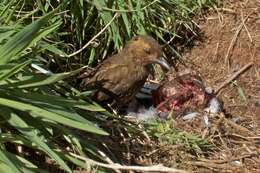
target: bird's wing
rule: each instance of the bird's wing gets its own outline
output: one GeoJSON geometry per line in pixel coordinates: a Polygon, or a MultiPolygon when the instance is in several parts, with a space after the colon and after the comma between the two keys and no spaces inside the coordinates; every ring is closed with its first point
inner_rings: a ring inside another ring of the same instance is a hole
{"type": "Polygon", "coordinates": [[[106,83],[111,83],[112,85],[116,83],[120,80],[122,73],[125,73],[126,67],[127,69],[126,65],[122,64],[111,64],[110,66],[106,65],[101,67],[96,70],[95,71],[92,76],[90,76],[85,79],[84,80],[84,85],[87,86],[94,84],[95,85],[99,85],[103,86],[105,82],[106,83]]]}
{"type": "Polygon", "coordinates": [[[109,58],[108,58],[98,65],[94,70],[90,71],[86,71],[86,73],[84,72],[79,78],[83,79],[82,86],[83,88],[87,88],[86,87],[96,83],[99,82],[99,84],[102,80],[104,83],[105,79],[104,74],[109,74],[113,71],[117,70],[117,66],[118,67],[124,66],[124,63],[122,59],[119,54],[117,54],[113,56],[109,58]]]}
{"type": "Polygon", "coordinates": [[[98,89],[96,93],[95,92],[95,97],[96,99],[101,101],[106,100],[112,97],[113,98],[125,98],[119,101],[128,102],[128,100],[133,98],[135,95],[140,89],[144,83],[146,79],[148,74],[142,69],[134,70],[136,69],[130,68],[129,67],[129,66],[125,64],[112,64],[109,66],[103,67],[98,70],[95,75],[91,79],[87,81],[86,85],[91,85],[97,88],[98,89]]]}
{"type": "Polygon", "coordinates": [[[109,62],[99,67],[91,77],[90,76],[84,79],[82,84],[81,87],[85,89],[96,89],[98,90],[94,93],[94,97],[98,100],[101,101],[106,100],[111,97],[116,97],[117,93],[114,93],[114,88],[118,85],[120,85],[121,81],[127,74],[127,65],[123,64],[113,64],[109,62]]]}
{"type": "Polygon", "coordinates": [[[145,69],[141,68],[130,68],[129,70],[129,66],[123,66],[113,68],[114,72],[112,72],[115,76],[114,75],[114,79],[107,79],[110,81],[105,83],[104,88],[109,88],[111,92],[112,92],[119,98],[123,98],[119,101],[128,103],[127,102],[132,99],[144,84],[148,75],[147,71],[145,69]]]}

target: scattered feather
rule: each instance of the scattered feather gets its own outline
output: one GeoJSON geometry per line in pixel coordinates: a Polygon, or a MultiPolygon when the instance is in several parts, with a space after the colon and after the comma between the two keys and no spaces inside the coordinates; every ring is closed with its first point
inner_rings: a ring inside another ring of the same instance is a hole
{"type": "Polygon", "coordinates": [[[213,97],[209,102],[207,106],[204,110],[205,112],[212,113],[217,113],[221,112],[222,108],[222,106],[219,100],[215,97],[213,97]]]}

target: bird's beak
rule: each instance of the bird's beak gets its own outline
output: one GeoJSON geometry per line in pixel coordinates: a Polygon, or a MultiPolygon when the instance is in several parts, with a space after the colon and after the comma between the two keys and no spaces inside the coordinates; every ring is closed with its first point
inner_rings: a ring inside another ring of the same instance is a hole
{"type": "Polygon", "coordinates": [[[171,68],[167,61],[166,62],[165,58],[162,57],[159,59],[154,60],[154,63],[156,63],[160,65],[167,70],[170,70],[171,68]]]}

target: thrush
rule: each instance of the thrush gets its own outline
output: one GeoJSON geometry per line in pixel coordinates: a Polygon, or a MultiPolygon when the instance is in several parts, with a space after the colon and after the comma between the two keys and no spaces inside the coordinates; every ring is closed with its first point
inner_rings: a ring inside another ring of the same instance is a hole
{"type": "Polygon", "coordinates": [[[127,105],[135,96],[144,84],[148,77],[150,73],[150,64],[156,63],[169,70],[170,68],[168,64],[162,57],[162,48],[156,40],[149,36],[136,36],[131,39],[123,49],[119,53],[112,56],[103,61],[92,73],[80,76],[84,79],[83,80],[81,86],[82,90],[87,90],[95,88],[95,90],[92,96],[96,101],[103,102],[109,101],[113,100],[119,107],[127,105]]]}

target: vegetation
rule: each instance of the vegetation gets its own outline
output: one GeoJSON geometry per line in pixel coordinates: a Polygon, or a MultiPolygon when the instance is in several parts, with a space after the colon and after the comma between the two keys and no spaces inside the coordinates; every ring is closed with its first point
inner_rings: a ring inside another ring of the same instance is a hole
{"type": "Polygon", "coordinates": [[[173,127],[174,121],[173,119],[170,119],[163,123],[159,121],[150,122],[146,123],[145,128],[148,133],[159,141],[164,144],[170,144],[183,146],[184,149],[190,152],[196,153],[199,154],[203,151],[207,149],[210,149],[212,146],[209,141],[206,140],[195,134],[191,134],[184,131],[182,131],[178,130],[173,127]]]}
{"type": "MultiPolygon", "coordinates": [[[[106,118],[115,116],[87,98],[87,93],[81,93],[71,86],[72,82],[64,80],[75,75],[81,71],[84,65],[95,66],[101,60],[111,53],[120,49],[125,42],[134,35],[148,33],[159,39],[165,44],[169,38],[178,37],[178,33],[184,33],[192,29],[191,16],[203,8],[213,4],[214,0],[198,0],[194,1],[174,0],[152,0],[138,1],[130,0],[126,2],[122,0],[112,1],[96,0],[88,1],[78,0],[64,1],[48,0],[44,1],[38,0],[3,0],[0,4],[0,115],[1,122],[0,147],[0,172],[38,172],[47,171],[45,165],[49,158],[48,164],[54,166],[56,165],[67,172],[72,172],[72,164],[82,168],[86,168],[86,163],[74,157],[69,153],[76,153],[82,156],[105,162],[99,151],[97,143],[91,138],[109,134],[100,128],[101,123],[106,122],[106,118]],[[78,134],[83,132],[88,141],[78,134]],[[18,146],[23,146],[21,152],[18,146]]],[[[174,51],[173,47],[169,46],[170,50],[174,51]]],[[[116,117],[115,121],[120,121],[116,117]]]]}

